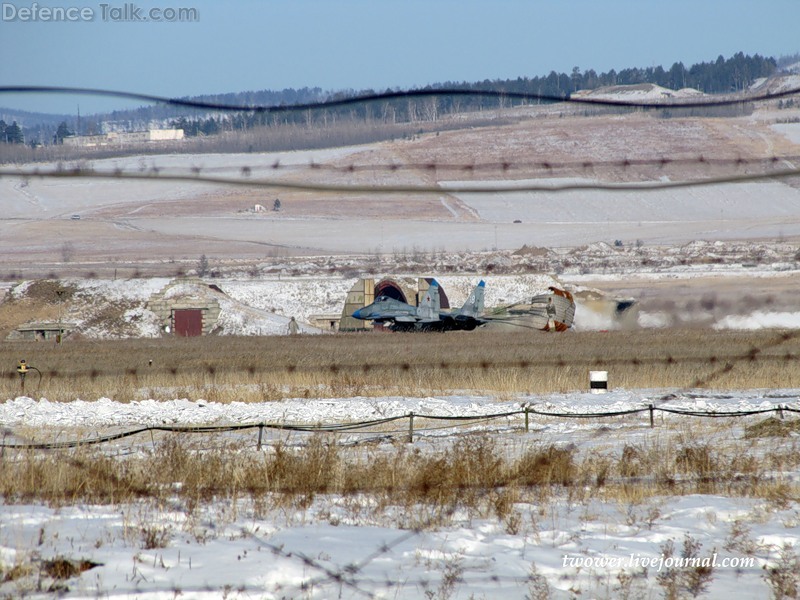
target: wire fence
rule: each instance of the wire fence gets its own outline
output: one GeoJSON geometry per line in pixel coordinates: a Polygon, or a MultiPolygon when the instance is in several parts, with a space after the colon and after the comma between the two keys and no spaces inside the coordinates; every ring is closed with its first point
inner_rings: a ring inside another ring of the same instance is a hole
{"type": "Polygon", "coordinates": [[[513,423],[521,417],[523,421],[522,427],[527,434],[530,430],[530,420],[532,416],[565,419],[606,419],[647,413],[649,417],[649,427],[655,428],[655,416],[658,412],[677,416],[715,418],[735,418],[774,413],[779,419],[784,419],[786,413],[800,413],[800,409],[786,404],[778,404],[768,407],[747,410],[725,411],[705,411],[665,407],[650,403],[646,406],[614,411],[583,412],[547,411],[528,405],[518,410],[478,415],[440,415],[409,412],[402,415],[377,419],[349,422],[304,424],[281,422],[263,422],[228,425],[201,425],[179,426],[157,425],[136,428],[112,434],[60,442],[40,443],[29,442],[21,443],[0,442],[0,448],[12,450],[55,450],[103,444],[147,433],[160,432],[183,434],[205,434],[238,432],[258,430],[257,450],[262,450],[264,430],[312,433],[378,433],[399,433],[375,428],[407,421],[407,441],[412,444],[416,436],[428,431],[447,429],[454,430],[466,425],[485,424],[500,420],[513,423]],[[446,422],[444,427],[419,427],[419,421],[446,422]]]}

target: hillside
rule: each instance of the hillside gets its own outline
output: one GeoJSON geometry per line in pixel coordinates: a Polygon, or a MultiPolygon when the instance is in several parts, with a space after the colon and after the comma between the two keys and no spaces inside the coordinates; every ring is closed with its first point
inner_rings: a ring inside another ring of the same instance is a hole
{"type": "Polygon", "coordinates": [[[757,244],[695,241],[680,247],[630,246],[595,243],[568,251],[525,246],[515,251],[382,257],[379,268],[373,256],[349,256],[332,269],[327,259],[312,258],[281,259],[263,263],[256,268],[229,263],[217,266],[213,276],[205,279],[166,276],[111,279],[81,277],[43,280],[8,281],[0,287],[5,296],[0,303],[0,337],[6,337],[16,326],[33,322],[67,322],[79,337],[95,339],[137,337],[159,337],[164,335],[149,304],[157,293],[167,290],[170,296],[217,302],[222,310],[212,333],[219,335],[286,335],[289,317],[297,317],[303,333],[321,333],[311,325],[312,315],[341,315],[346,294],[359,276],[435,275],[444,287],[453,306],[462,305],[477,279],[487,280],[486,308],[517,303],[554,285],[572,291],[577,303],[575,330],[615,329],[622,327],[674,327],[697,326],[719,328],[797,327],[800,323],[800,307],[793,292],[800,262],[797,246],[789,243],[757,244]],[[616,301],[634,305],[627,313],[616,312],[616,301]],[[451,274],[454,263],[464,274],[451,274]]]}
{"type": "Polygon", "coordinates": [[[682,117],[662,118],[650,113],[588,114],[573,107],[531,106],[480,113],[480,127],[464,121],[460,128],[374,144],[301,152],[143,156],[77,162],[83,168],[110,175],[108,179],[48,179],[3,177],[0,190],[7,203],[0,225],[0,250],[8,273],[24,274],[33,264],[42,266],[35,277],[67,271],[89,272],[137,263],[139,270],[184,267],[204,254],[218,260],[241,260],[256,263],[264,258],[302,255],[387,254],[440,251],[514,250],[523,246],[574,247],[593,242],[679,245],[695,240],[765,240],[800,236],[798,178],[675,189],[603,191],[468,193],[455,191],[458,186],[565,184],[671,183],[695,179],[762,174],[796,166],[800,148],[800,107],[782,108],[774,101],[747,116],[724,118],[682,117]],[[190,181],[197,175],[261,181],[270,187],[242,187],[190,181]],[[281,184],[367,186],[368,190],[323,191],[281,188],[281,184]],[[113,178],[118,173],[186,176],[188,181],[148,181],[113,178]],[[422,186],[420,193],[383,191],[395,186],[422,186]],[[278,211],[270,210],[277,198],[282,202],[278,211]],[[269,210],[255,213],[256,204],[269,210]]]}

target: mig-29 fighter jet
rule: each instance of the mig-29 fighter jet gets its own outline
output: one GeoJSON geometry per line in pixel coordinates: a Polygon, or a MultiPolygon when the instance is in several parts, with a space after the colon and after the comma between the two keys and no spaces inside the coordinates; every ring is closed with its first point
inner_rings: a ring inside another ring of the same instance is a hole
{"type": "Polygon", "coordinates": [[[488,321],[481,316],[484,309],[484,298],[485,282],[481,281],[473,290],[464,305],[455,312],[442,311],[440,304],[439,283],[434,279],[417,307],[386,296],[380,296],[373,303],[354,312],[352,316],[357,319],[370,320],[377,323],[386,324],[394,331],[437,331],[472,330],[488,321]]]}

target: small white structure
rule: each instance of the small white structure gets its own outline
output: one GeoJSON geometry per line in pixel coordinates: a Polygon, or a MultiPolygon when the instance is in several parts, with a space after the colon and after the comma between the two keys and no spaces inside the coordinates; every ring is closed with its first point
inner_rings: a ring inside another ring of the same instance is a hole
{"type": "Polygon", "coordinates": [[[590,389],[592,394],[600,394],[608,392],[608,371],[590,371],[590,389]]]}

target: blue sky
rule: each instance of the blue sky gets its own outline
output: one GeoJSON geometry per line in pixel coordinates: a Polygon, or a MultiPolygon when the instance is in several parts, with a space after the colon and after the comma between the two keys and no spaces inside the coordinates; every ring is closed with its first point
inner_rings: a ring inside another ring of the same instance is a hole
{"type": "MultiPolygon", "coordinates": [[[[248,90],[319,87],[325,90],[406,88],[447,81],[463,81],[545,75],[552,70],[570,72],[574,66],[595,71],[661,65],[667,68],[676,60],[688,65],[741,51],[771,56],[800,52],[800,0],[379,0],[247,0],[243,1],[169,0],[132,2],[145,16],[151,8],[195,8],[200,18],[195,22],[123,22],[102,16],[125,6],[125,2],[68,0],[60,3],[40,1],[36,8],[58,6],[93,10],[94,19],[56,22],[20,16],[20,9],[35,10],[30,0],[0,0],[0,85],[54,85],[108,88],[174,97],[248,90]]],[[[82,113],[127,106],[124,102],[104,98],[36,96],[0,96],[0,106],[73,113],[79,103],[82,113]]]]}

